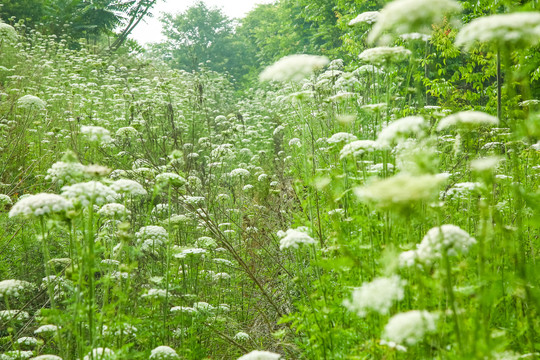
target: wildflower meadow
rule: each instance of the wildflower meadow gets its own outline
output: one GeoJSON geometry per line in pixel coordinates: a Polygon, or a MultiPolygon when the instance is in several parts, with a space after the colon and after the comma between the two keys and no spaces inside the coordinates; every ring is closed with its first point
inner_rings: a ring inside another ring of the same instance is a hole
{"type": "Polygon", "coordinates": [[[0,7],[0,360],[152,360],[449,359],[511,360],[540,358],[540,12],[538,1],[406,0],[280,0],[256,7],[243,18],[234,20],[199,1],[184,13],[163,16],[165,41],[145,46],[126,38],[136,24],[151,13],[156,1],[6,0],[0,7]]]}

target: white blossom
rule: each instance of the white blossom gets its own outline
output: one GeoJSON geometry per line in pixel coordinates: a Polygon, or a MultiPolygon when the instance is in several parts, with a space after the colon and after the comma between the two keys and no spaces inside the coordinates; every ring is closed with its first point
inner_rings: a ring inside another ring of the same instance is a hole
{"type": "Polygon", "coordinates": [[[519,13],[500,14],[482,17],[475,19],[463,27],[457,35],[455,40],[455,44],[463,47],[468,50],[478,42],[483,42],[492,44],[498,48],[507,48],[509,47],[520,48],[537,45],[540,41],[540,13],[536,12],[517,12],[519,13]]]}
{"type": "Polygon", "coordinates": [[[398,34],[405,34],[415,32],[431,33],[432,29],[432,24],[442,22],[444,15],[461,11],[461,6],[457,1],[453,0],[394,0],[386,5],[381,11],[373,28],[368,37],[368,42],[373,42],[380,38],[385,31],[392,31],[398,34]]]}
{"type": "Polygon", "coordinates": [[[109,130],[99,126],[95,126],[81,125],[80,133],[84,135],[88,141],[100,143],[105,144],[112,142],[112,138],[110,134],[109,130]]]}
{"type": "Polygon", "coordinates": [[[477,111],[463,111],[448,116],[440,120],[436,130],[440,131],[446,129],[450,127],[455,126],[466,129],[478,127],[484,125],[498,125],[499,121],[497,117],[488,114],[483,112],[477,111]]]}
{"type": "Polygon", "coordinates": [[[390,147],[393,143],[398,142],[403,139],[411,135],[417,134],[421,134],[423,132],[427,125],[423,117],[417,116],[409,116],[404,118],[399,119],[391,123],[386,127],[378,134],[377,141],[378,146],[383,147],[390,147]]]}
{"type": "Polygon", "coordinates": [[[404,287],[406,282],[396,275],[389,278],[376,278],[371,282],[362,284],[362,286],[354,290],[352,294],[352,300],[344,300],[344,306],[351,311],[356,313],[359,317],[365,317],[370,310],[384,315],[388,314],[390,308],[395,301],[401,301],[404,297],[404,287]]]}
{"type": "Polygon", "coordinates": [[[46,107],[46,103],[38,97],[37,96],[29,95],[25,95],[18,99],[17,102],[18,107],[30,110],[38,110],[43,111],[46,107]]]}
{"type": "Polygon", "coordinates": [[[141,196],[148,195],[146,191],[142,186],[142,185],[137,182],[133,180],[125,179],[119,179],[112,183],[110,186],[111,189],[119,194],[126,195],[136,196],[141,195],[141,196]]]}
{"type": "Polygon", "coordinates": [[[69,186],[64,186],[62,189],[62,195],[67,198],[72,200],[77,205],[84,207],[88,206],[90,204],[100,205],[104,204],[118,196],[116,192],[107,186],[97,181],[91,181],[87,182],[79,183],[69,186]]]}
{"type": "Polygon", "coordinates": [[[281,357],[281,355],[271,352],[267,351],[263,351],[256,350],[244,355],[237,359],[238,360],[279,360],[281,357]]]}
{"type": "Polygon", "coordinates": [[[168,346],[159,346],[157,347],[151,351],[151,353],[149,357],[150,360],[167,360],[180,359],[180,358],[175,350],[168,346]]]}
{"type": "Polygon", "coordinates": [[[0,281],[0,298],[5,296],[10,297],[18,297],[21,291],[32,287],[32,284],[26,281],[13,279],[6,280],[0,281]]]}
{"type": "Polygon", "coordinates": [[[283,250],[291,248],[296,249],[301,245],[313,245],[317,243],[314,239],[307,234],[308,229],[305,227],[300,227],[296,229],[289,229],[285,232],[279,231],[277,235],[281,238],[280,243],[280,250],[283,250]]]}
{"type": "Polygon", "coordinates": [[[355,26],[361,24],[367,24],[371,25],[377,21],[379,15],[379,11],[369,11],[360,14],[353,19],[347,24],[350,26],[355,26]]]}
{"type": "Polygon", "coordinates": [[[426,334],[436,332],[437,316],[427,311],[412,310],[404,313],[400,313],[392,317],[388,322],[384,329],[383,338],[386,342],[390,342],[401,345],[414,345],[423,340],[426,334]]]}
{"type": "Polygon", "coordinates": [[[25,217],[57,214],[61,214],[72,208],[72,203],[60,195],[44,193],[39,193],[41,194],[31,195],[19,200],[12,208],[9,213],[9,217],[21,216],[25,217]]]}
{"type": "Polygon", "coordinates": [[[317,70],[321,69],[329,63],[329,59],[323,56],[307,55],[301,54],[299,55],[290,55],[282,58],[264,70],[259,77],[261,81],[283,81],[281,82],[294,81],[299,82],[317,70]]]}
{"type": "Polygon", "coordinates": [[[411,56],[411,51],[400,46],[391,47],[383,46],[381,47],[370,48],[363,51],[359,56],[360,59],[366,62],[373,64],[385,64],[391,62],[404,60],[411,56]]]}

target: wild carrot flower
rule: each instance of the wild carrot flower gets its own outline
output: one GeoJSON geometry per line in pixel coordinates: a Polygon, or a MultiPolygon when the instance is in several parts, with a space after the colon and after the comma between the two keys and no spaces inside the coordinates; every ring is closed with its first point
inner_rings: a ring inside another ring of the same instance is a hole
{"type": "Polygon", "coordinates": [[[362,286],[354,290],[352,294],[352,300],[346,299],[343,303],[345,307],[359,316],[363,317],[367,315],[368,311],[374,311],[378,313],[386,315],[395,301],[401,301],[404,297],[404,287],[406,282],[396,275],[389,278],[379,278],[375,279],[371,282],[362,284],[362,286]]]}
{"type": "Polygon", "coordinates": [[[9,213],[10,217],[20,216],[25,217],[35,216],[37,217],[46,215],[61,214],[65,214],[66,211],[72,208],[72,203],[60,195],[44,193],[33,195],[31,195],[20,200],[13,206],[9,213]]]}
{"type": "Polygon", "coordinates": [[[85,136],[88,141],[104,144],[110,143],[112,140],[109,130],[99,126],[91,126],[83,125],[80,130],[81,134],[85,136]]]}
{"type": "Polygon", "coordinates": [[[307,234],[308,230],[306,227],[300,227],[296,229],[288,229],[286,232],[280,231],[276,234],[281,238],[280,243],[280,250],[284,250],[290,248],[297,249],[301,245],[313,245],[317,243],[314,239],[307,234]]]}
{"type": "Polygon", "coordinates": [[[347,24],[350,26],[356,26],[362,24],[366,24],[370,25],[376,22],[380,13],[377,11],[369,11],[360,14],[353,19],[347,24]]]}
{"type": "Polygon", "coordinates": [[[238,360],[279,360],[281,357],[281,355],[271,352],[267,351],[263,351],[255,350],[238,358],[238,360]]]}
{"type": "Polygon", "coordinates": [[[56,355],[48,354],[44,354],[36,357],[31,358],[31,360],[63,360],[62,358],[56,355]]]}
{"type": "Polygon", "coordinates": [[[3,360],[23,360],[31,358],[33,355],[33,351],[25,350],[13,350],[5,352],[4,354],[0,354],[0,359],[3,360]]]}
{"type": "Polygon", "coordinates": [[[116,137],[119,138],[129,138],[137,136],[139,133],[136,129],[130,126],[126,127],[119,128],[116,132],[116,137]]]}
{"type": "Polygon", "coordinates": [[[392,31],[398,34],[404,34],[416,32],[422,32],[424,33],[432,31],[431,25],[443,20],[444,15],[461,11],[461,6],[457,1],[453,0],[394,0],[386,5],[381,11],[373,28],[368,37],[368,42],[373,42],[379,39],[385,31],[392,31]]]}
{"type": "Polygon", "coordinates": [[[358,140],[356,136],[352,134],[344,132],[341,132],[334,134],[329,138],[327,139],[327,143],[331,144],[344,143],[349,143],[358,140]]]}
{"type": "Polygon", "coordinates": [[[39,342],[39,340],[33,337],[22,337],[16,340],[17,343],[20,344],[27,346],[37,346],[39,342]]]}
{"type": "Polygon", "coordinates": [[[237,332],[233,338],[233,339],[241,341],[246,341],[250,339],[250,335],[244,332],[237,332]]]}
{"type": "Polygon", "coordinates": [[[12,201],[10,197],[8,195],[4,194],[0,194],[0,208],[5,206],[8,205],[12,205],[12,201]]]}
{"type": "Polygon", "coordinates": [[[151,351],[151,353],[149,357],[150,360],[166,360],[181,359],[178,355],[175,350],[168,346],[159,346],[157,347],[151,351]]]}
{"type": "Polygon", "coordinates": [[[259,77],[261,81],[280,81],[284,82],[291,81],[299,82],[317,70],[321,69],[329,63],[329,59],[323,56],[307,55],[302,54],[298,55],[290,55],[282,58],[264,70],[259,77]]]}
{"type": "Polygon", "coordinates": [[[48,324],[47,325],[43,325],[34,331],[34,334],[38,335],[41,334],[52,334],[57,332],[58,331],[58,327],[56,325],[48,324]]]}
{"type": "Polygon", "coordinates": [[[94,349],[87,355],[82,359],[85,360],[98,359],[103,360],[113,360],[115,359],[115,355],[114,351],[108,348],[104,348],[100,347],[94,349]]]}
{"type": "Polygon", "coordinates": [[[442,257],[444,251],[449,256],[455,256],[461,253],[466,253],[470,247],[476,243],[475,239],[469,235],[466,231],[455,225],[447,224],[439,227],[434,227],[427,232],[422,241],[418,246],[417,251],[418,258],[422,261],[429,262],[442,257]]]}
{"type": "Polygon", "coordinates": [[[387,64],[392,62],[396,62],[404,60],[411,56],[411,51],[400,46],[390,47],[382,46],[384,47],[377,47],[364,50],[359,56],[360,59],[371,64],[379,65],[380,64],[387,64]]]}
{"type": "Polygon", "coordinates": [[[181,186],[185,184],[186,184],[186,180],[181,176],[175,173],[166,172],[164,173],[158,174],[156,177],[156,182],[159,184],[169,185],[176,186],[181,186]]]}
{"type": "Polygon", "coordinates": [[[455,126],[459,128],[468,129],[476,128],[485,125],[498,125],[500,120],[496,117],[483,112],[477,111],[463,111],[448,116],[440,120],[437,129],[439,131],[455,126]]]}
{"type": "Polygon", "coordinates": [[[1,21],[0,22],[0,40],[3,39],[7,39],[14,42],[18,40],[18,35],[14,27],[1,21]]]}
{"type": "Polygon", "coordinates": [[[55,182],[59,185],[70,184],[82,180],[84,176],[84,171],[85,167],[81,164],[77,162],[68,162],[60,161],[53,164],[47,171],[47,175],[45,179],[50,181],[55,182]]]}
{"type": "Polygon", "coordinates": [[[121,216],[125,214],[129,214],[130,212],[124,205],[116,203],[110,203],[102,206],[98,213],[99,214],[103,216],[108,217],[121,216]]]}
{"type": "Polygon", "coordinates": [[[417,116],[410,116],[396,120],[391,123],[380,132],[377,138],[377,145],[382,148],[388,148],[394,143],[406,138],[411,135],[419,134],[423,133],[427,126],[427,125],[423,117],[417,116]]]}
{"type": "Polygon", "coordinates": [[[133,180],[125,179],[120,179],[113,182],[110,186],[110,188],[117,193],[122,195],[135,196],[143,196],[148,194],[141,184],[133,180]]]}
{"type": "Polygon", "coordinates": [[[423,175],[415,176],[408,174],[398,174],[398,175],[382,180],[377,181],[371,184],[361,187],[354,188],[354,193],[361,201],[373,203],[382,208],[403,207],[410,205],[416,202],[429,200],[434,198],[440,185],[447,179],[443,176],[439,175],[423,175]]]}
{"type": "Polygon", "coordinates": [[[540,41],[540,13],[536,12],[517,12],[519,13],[500,14],[477,18],[464,26],[456,36],[455,43],[458,46],[462,46],[468,50],[478,42],[482,42],[492,44],[497,48],[524,48],[538,44],[540,41]]]}
{"type": "Polygon", "coordinates": [[[9,321],[23,321],[28,319],[29,318],[29,314],[25,311],[15,310],[0,310],[0,321],[1,321],[5,323],[9,321]]]}
{"type": "Polygon", "coordinates": [[[0,281],[0,298],[5,296],[10,297],[18,297],[21,291],[32,287],[32,284],[26,281],[20,280],[11,279],[7,280],[0,281]]]}
{"type": "Polygon", "coordinates": [[[97,181],[90,181],[88,182],[79,183],[69,186],[64,186],[62,189],[62,195],[67,198],[73,201],[74,205],[78,205],[85,207],[91,203],[97,205],[101,205],[106,203],[111,200],[115,199],[117,196],[116,192],[107,186],[97,181]]]}
{"type": "Polygon", "coordinates": [[[383,335],[382,337],[386,345],[414,345],[423,340],[426,334],[432,333],[436,331],[437,316],[427,311],[412,310],[404,313],[400,313],[392,317],[388,322],[384,329],[383,335]]]}
{"type": "Polygon", "coordinates": [[[25,95],[23,96],[17,100],[17,103],[18,107],[23,108],[29,110],[45,110],[46,106],[46,103],[38,97],[37,96],[29,95],[25,95]]]}

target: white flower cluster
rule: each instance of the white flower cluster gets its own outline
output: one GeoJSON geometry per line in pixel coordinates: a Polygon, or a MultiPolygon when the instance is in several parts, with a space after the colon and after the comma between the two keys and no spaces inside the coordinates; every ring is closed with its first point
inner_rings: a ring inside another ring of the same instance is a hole
{"type": "Polygon", "coordinates": [[[185,202],[183,203],[193,206],[200,206],[204,204],[205,198],[202,196],[186,196],[181,199],[185,202]]]}
{"type": "Polygon", "coordinates": [[[377,21],[379,15],[379,11],[369,11],[360,14],[349,22],[348,25],[351,26],[355,26],[361,24],[367,24],[371,25],[377,21]]]}
{"type": "Polygon", "coordinates": [[[47,325],[43,325],[34,331],[34,334],[38,335],[39,334],[50,334],[54,333],[58,331],[58,327],[56,325],[48,324],[47,325]]]}
{"type": "Polygon", "coordinates": [[[56,355],[48,354],[44,354],[33,358],[30,360],[63,360],[62,358],[56,355]]]}
{"type": "Polygon", "coordinates": [[[38,194],[28,196],[18,201],[12,208],[9,213],[9,217],[21,216],[25,217],[34,216],[39,216],[57,214],[65,213],[68,210],[72,208],[72,203],[63,197],[56,194],[40,193],[38,194]]]}
{"type": "Polygon", "coordinates": [[[110,134],[109,130],[99,126],[94,126],[82,125],[80,131],[86,138],[88,140],[92,142],[97,142],[102,144],[106,144],[112,142],[112,138],[110,134]]]}
{"type": "Polygon", "coordinates": [[[375,66],[373,65],[363,65],[354,70],[353,74],[359,75],[364,74],[383,74],[383,71],[375,66]]]}
{"type": "Polygon", "coordinates": [[[462,28],[456,37],[455,44],[469,50],[475,43],[480,42],[490,43],[494,45],[498,48],[519,48],[533,46],[540,42],[540,13],[536,12],[518,12],[520,13],[500,14],[477,18],[462,28]]]}
{"type": "Polygon", "coordinates": [[[238,332],[238,334],[237,332],[233,338],[235,340],[242,341],[246,341],[250,339],[250,335],[244,332],[238,332]]]}
{"type": "Polygon", "coordinates": [[[211,305],[206,302],[197,302],[193,304],[193,308],[197,311],[208,312],[214,311],[215,309],[215,307],[211,305]]]}
{"type": "Polygon", "coordinates": [[[423,175],[415,176],[408,174],[402,173],[397,175],[362,187],[358,187],[354,189],[355,195],[362,201],[374,203],[382,208],[391,208],[394,206],[405,206],[419,201],[430,200],[437,194],[438,187],[446,180],[446,176],[436,175],[423,175]]]}
{"type": "Polygon", "coordinates": [[[0,22],[0,40],[7,39],[14,42],[17,41],[18,35],[14,27],[1,21],[0,22]]]}
{"type": "Polygon", "coordinates": [[[29,314],[25,311],[15,310],[1,310],[0,313],[0,320],[5,323],[9,322],[10,321],[23,321],[28,319],[29,318],[29,314]]]}
{"type": "Polygon", "coordinates": [[[38,110],[43,111],[46,107],[46,103],[38,97],[37,96],[29,95],[25,95],[18,99],[17,102],[18,107],[23,108],[29,110],[38,110]]]}
{"type": "Polygon", "coordinates": [[[146,226],[139,229],[135,236],[139,243],[148,244],[154,246],[158,246],[163,244],[168,241],[168,235],[167,231],[163,227],[154,225],[149,225],[151,226],[146,226]]]}
{"type": "Polygon", "coordinates": [[[175,258],[183,259],[189,256],[196,256],[205,254],[207,251],[206,249],[198,248],[189,248],[183,250],[179,253],[174,255],[175,258]]]}
{"type": "Polygon", "coordinates": [[[174,186],[181,186],[185,184],[186,184],[186,180],[181,176],[175,173],[166,172],[164,173],[158,174],[156,177],[156,182],[159,184],[164,184],[174,186]]]}
{"type": "Polygon", "coordinates": [[[121,138],[129,138],[137,136],[139,133],[136,129],[130,126],[126,127],[123,127],[119,128],[116,132],[116,137],[121,138]]]}
{"type": "Polygon", "coordinates": [[[104,348],[100,347],[92,350],[91,353],[87,354],[83,359],[84,360],[98,359],[103,360],[113,360],[115,359],[115,355],[114,351],[108,348],[104,348]]]}
{"type": "Polygon", "coordinates": [[[356,313],[359,317],[365,317],[370,310],[384,315],[388,314],[390,308],[395,301],[401,301],[404,297],[404,286],[406,285],[406,281],[402,279],[399,276],[395,275],[389,278],[376,278],[371,282],[362,284],[362,286],[354,290],[352,294],[352,300],[344,300],[344,306],[351,311],[356,313]]]}
{"type": "Polygon", "coordinates": [[[85,167],[81,164],[77,162],[66,162],[60,161],[53,164],[47,171],[47,175],[45,179],[54,182],[56,182],[60,185],[66,184],[70,184],[74,182],[79,181],[84,177],[84,173],[85,167]]]}
{"type": "MultiPolygon", "coordinates": [[[[31,358],[33,355],[33,351],[27,350],[12,350],[6,352],[2,354],[0,354],[0,360],[23,360],[31,358]]],[[[37,359],[37,357],[35,357],[31,359],[37,359]]],[[[55,360],[57,359],[53,359],[51,360],[55,360]]]]}
{"type": "Polygon", "coordinates": [[[401,46],[397,46],[393,47],[381,46],[383,47],[377,47],[364,50],[359,56],[360,59],[366,62],[373,64],[384,64],[392,62],[397,62],[406,59],[412,55],[411,51],[401,46]]]}
{"type": "Polygon", "coordinates": [[[368,37],[368,42],[373,42],[380,38],[385,31],[392,31],[398,34],[404,34],[416,32],[429,33],[432,31],[431,25],[439,22],[443,20],[444,15],[451,13],[456,13],[461,11],[461,6],[457,1],[453,0],[394,0],[385,6],[380,13],[374,26],[368,37]]]}
{"type": "Polygon", "coordinates": [[[28,346],[37,346],[39,341],[36,338],[32,337],[22,337],[18,339],[17,339],[16,343],[28,346]]]}
{"type": "Polygon", "coordinates": [[[109,187],[114,191],[119,194],[123,195],[138,196],[142,196],[147,195],[147,191],[143,187],[141,184],[136,181],[127,179],[119,179],[112,183],[109,187]]]}
{"type": "Polygon", "coordinates": [[[334,134],[329,138],[327,139],[327,143],[331,144],[344,143],[349,143],[358,140],[356,136],[352,134],[344,132],[341,132],[334,134]]]}
{"type": "Polygon", "coordinates": [[[467,253],[469,248],[476,243],[475,239],[469,235],[466,231],[455,225],[446,224],[439,227],[435,227],[429,230],[426,234],[416,250],[411,250],[400,254],[399,259],[400,265],[405,267],[412,266],[418,261],[430,265],[435,261],[443,257],[443,252],[446,252],[447,256],[456,256],[461,253],[467,253]]]}
{"type": "Polygon", "coordinates": [[[373,104],[367,104],[360,107],[363,109],[372,112],[377,113],[381,112],[387,108],[387,104],[385,103],[377,103],[373,104]]]}
{"type": "Polygon", "coordinates": [[[261,81],[280,81],[284,82],[291,81],[299,82],[317,70],[321,69],[330,62],[329,61],[328,57],[311,55],[300,54],[298,55],[290,55],[282,58],[264,70],[259,77],[261,81]]]}
{"type": "Polygon", "coordinates": [[[265,351],[254,350],[249,353],[244,355],[237,359],[238,360],[279,360],[281,357],[281,355],[273,352],[265,351]]]}
{"type": "Polygon", "coordinates": [[[218,245],[216,241],[212,238],[211,237],[203,236],[204,237],[199,237],[195,242],[195,246],[206,249],[212,250],[218,247],[218,245]]]}
{"type": "Polygon", "coordinates": [[[8,195],[4,194],[0,194],[0,206],[12,205],[12,201],[10,197],[8,195]]]}
{"type": "Polygon", "coordinates": [[[141,298],[146,298],[158,300],[156,299],[165,299],[167,296],[167,291],[164,289],[159,289],[151,288],[153,289],[149,289],[147,293],[142,295],[141,294],[141,298]]]}
{"type": "Polygon", "coordinates": [[[426,334],[435,332],[437,327],[437,316],[427,311],[414,310],[403,313],[400,313],[392,317],[384,328],[383,339],[386,345],[396,347],[396,345],[414,345],[423,340],[423,339],[426,334]]]}
{"type": "Polygon", "coordinates": [[[235,169],[230,172],[230,176],[234,178],[245,178],[250,176],[250,172],[247,170],[242,168],[239,168],[235,169]]]}
{"type": "Polygon", "coordinates": [[[214,158],[225,158],[230,157],[234,155],[233,149],[233,145],[231,144],[220,144],[222,145],[217,145],[211,152],[211,157],[214,158]]]}
{"type": "Polygon", "coordinates": [[[231,279],[231,277],[228,273],[222,272],[211,275],[213,276],[212,277],[212,278],[214,281],[227,280],[231,279]]]}
{"type": "Polygon", "coordinates": [[[125,214],[129,214],[130,212],[124,205],[116,203],[110,203],[102,206],[98,213],[99,214],[105,217],[110,217],[121,216],[125,214]]]}
{"type": "Polygon", "coordinates": [[[173,312],[180,312],[188,314],[193,314],[197,312],[197,310],[191,307],[177,306],[173,307],[172,307],[170,311],[173,312]]]}
{"type": "Polygon", "coordinates": [[[64,186],[62,189],[62,195],[67,198],[73,201],[74,205],[79,205],[86,208],[89,204],[98,205],[102,205],[118,197],[117,193],[109,187],[97,181],[91,181],[87,182],[79,183],[69,186],[64,186]]]}
{"type": "Polygon", "coordinates": [[[437,130],[440,131],[448,128],[454,126],[467,129],[478,127],[484,125],[498,125],[499,121],[497,117],[488,114],[483,112],[477,111],[463,111],[448,116],[442,119],[437,126],[437,130]]]}
{"type": "Polygon", "coordinates": [[[409,116],[397,120],[391,123],[378,134],[377,143],[380,147],[387,148],[393,144],[409,136],[410,135],[423,133],[427,125],[423,117],[419,116],[409,116]]]}
{"type": "Polygon", "coordinates": [[[311,237],[307,234],[308,230],[306,227],[300,227],[296,229],[288,229],[286,232],[280,231],[276,235],[281,238],[280,243],[280,250],[284,250],[290,248],[297,249],[301,245],[315,245],[317,242],[311,237]]]}
{"type": "Polygon", "coordinates": [[[21,291],[31,287],[33,285],[27,281],[12,279],[0,281],[0,298],[5,296],[10,297],[18,297],[21,291]]]}
{"type": "Polygon", "coordinates": [[[150,360],[167,360],[180,359],[180,358],[175,350],[168,346],[159,346],[157,347],[151,351],[151,353],[149,357],[150,360]]]}

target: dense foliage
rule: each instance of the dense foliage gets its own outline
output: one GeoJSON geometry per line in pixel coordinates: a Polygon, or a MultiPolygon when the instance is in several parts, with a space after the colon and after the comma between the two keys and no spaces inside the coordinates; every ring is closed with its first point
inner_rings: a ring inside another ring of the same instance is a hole
{"type": "Polygon", "coordinates": [[[31,25],[44,14],[26,2],[6,2],[2,11],[26,15],[28,22],[0,23],[0,354],[0,359],[263,359],[534,359],[540,357],[540,267],[538,263],[540,226],[540,54],[540,13],[535,2],[429,0],[361,1],[283,0],[256,8],[237,24],[200,2],[186,12],[164,17],[169,43],[159,44],[142,56],[126,56],[127,50],[101,55],[78,34],[49,31],[59,24],[50,19],[39,29],[31,25]]]}

